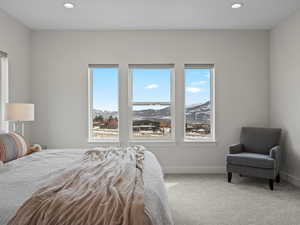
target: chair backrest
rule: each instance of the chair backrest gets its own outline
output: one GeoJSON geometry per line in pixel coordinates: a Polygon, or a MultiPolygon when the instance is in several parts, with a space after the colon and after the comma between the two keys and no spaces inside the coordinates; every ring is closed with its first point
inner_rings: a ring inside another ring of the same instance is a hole
{"type": "Polygon", "coordinates": [[[252,153],[269,154],[270,149],[275,146],[279,145],[280,141],[281,133],[281,129],[269,128],[244,127],[242,127],[240,139],[240,143],[244,145],[244,151],[252,153]]]}

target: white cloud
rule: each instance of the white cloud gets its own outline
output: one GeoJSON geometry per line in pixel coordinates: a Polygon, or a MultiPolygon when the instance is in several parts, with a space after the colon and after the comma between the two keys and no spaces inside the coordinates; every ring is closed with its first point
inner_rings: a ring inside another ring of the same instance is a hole
{"type": "Polygon", "coordinates": [[[207,81],[199,81],[197,82],[192,82],[191,85],[195,86],[199,86],[207,84],[207,81]]]}
{"type": "Polygon", "coordinates": [[[159,87],[157,84],[150,84],[146,86],[145,89],[155,89],[159,87]]]}
{"type": "Polygon", "coordinates": [[[199,88],[191,87],[187,87],[186,90],[186,92],[195,93],[197,93],[201,91],[201,89],[199,88]]]}

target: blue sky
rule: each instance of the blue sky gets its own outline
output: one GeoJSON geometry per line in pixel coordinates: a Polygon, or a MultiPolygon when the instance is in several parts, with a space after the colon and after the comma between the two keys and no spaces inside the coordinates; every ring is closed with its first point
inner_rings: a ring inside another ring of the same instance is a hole
{"type": "Polygon", "coordinates": [[[187,105],[203,103],[209,100],[210,98],[210,70],[208,69],[185,69],[185,86],[186,96],[185,100],[187,105]]]}
{"type": "Polygon", "coordinates": [[[93,69],[93,105],[94,109],[113,111],[117,111],[118,107],[118,68],[97,68],[93,69]]]}
{"type": "MultiPolygon", "coordinates": [[[[152,101],[170,101],[170,69],[134,69],[133,74],[133,101],[145,101],[143,102],[152,101]]],[[[116,111],[118,107],[118,68],[95,68],[93,71],[93,98],[94,108],[102,110],[116,111]]],[[[209,69],[185,69],[186,105],[201,103],[209,100],[210,93],[209,89],[210,89],[209,69]]]]}
{"type": "Polygon", "coordinates": [[[133,74],[133,101],[138,102],[166,102],[170,101],[170,95],[171,69],[134,69],[133,74]]]}

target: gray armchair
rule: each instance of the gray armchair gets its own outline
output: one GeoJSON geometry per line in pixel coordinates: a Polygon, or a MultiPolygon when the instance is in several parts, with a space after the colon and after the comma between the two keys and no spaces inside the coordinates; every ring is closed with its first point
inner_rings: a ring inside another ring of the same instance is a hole
{"type": "Polygon", "coordinates": [[[241,175],[265,178],[269,180],[269,186],[272,191],[273,189],[274,180],[279,183],[280,181],[280,175],[279,173],[280,169],[281,153],[279,144],[281,135],[281,129],[261,128],[247,127],[243,127],[241,131],[240,144],[230,146],[229,150],[229,154],[226,155],[227,172],[228,178],[228,182],[231,182],[232,177],[232,173],[237,173],[241,175]]]}

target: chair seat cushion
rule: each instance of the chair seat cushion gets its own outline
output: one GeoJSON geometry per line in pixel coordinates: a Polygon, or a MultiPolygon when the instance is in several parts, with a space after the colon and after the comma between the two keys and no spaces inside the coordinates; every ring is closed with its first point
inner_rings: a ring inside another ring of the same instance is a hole
{"type": "Polygon", "coordinates": [[[252,167],[259,168],[270,169],[274,168],[274,163],[275,165],[274,159],[272,158],[268,155],[253,153],[241,153],[237,154],[227,154],[226,160],[227,158],[227,163],[235,165],[252,167]]]}

